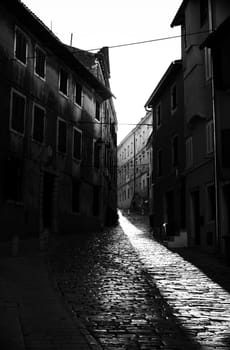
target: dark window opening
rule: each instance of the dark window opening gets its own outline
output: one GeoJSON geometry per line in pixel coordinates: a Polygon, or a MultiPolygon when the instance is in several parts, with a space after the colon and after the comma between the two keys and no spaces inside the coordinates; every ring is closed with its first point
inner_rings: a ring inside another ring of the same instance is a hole
{"type": "Polygon", "coordinates": [[[45,63],[46,61],[44,52],[42,51],[38,48],[36,48],[35,57],[35,71],[40,77],[45,78],[45,63]]]}
{"type": "Polygon", "coordinates": [[[22,160],[14,158],[9,158],[11,159],[7,159],[6,163],[5,174],[5,184],[4,188],[5,192],[5,196],[6,200],[10,200],[18,202],[22,202],[23,194],[22,188],[23,182],[23,165],[22,160]]]}
{"type": "Polygon", "coordinates": [[[230,69],[229,65],[230,57],[230,49],[229,44],[227,40],[223,41],[225,42],[221,42],[220,46],[214,49],[213,50],[213,65],[215,83],[218,90],[226,90],[230,88],[230,69]]]}
{"type": "Polygon", "coordinates": [[[96,108],[95,117],[99,122],[100,120],[100,104],[97,100],[96,103],[96,108]]]}
{"type": "Polygon", "coordinates": [[[75,102],[80,106],[82,106],[82,88],[80,84],[76,83],[75,86],[75,102]]]}
{"type": "Polygon", "coordinates": [[[79,182],[74,179],[72,181],[72,212],[75,213],[79,213],[80,211],[80,186],[79,182]]]}
{"type": "Polygon", "coordinates": [[[16,30],[16,34],[15,41],[16,39],[15,46],[15,54],[16,58],[22,62],[24,64],[26,64],[27,60],[27,56],[26,58],[27,52],[27,41],[26,37],[20,30],[16,30]]]}
{"type": "Polygon", "coordinates": [[[66,122],[59,119],[58,122],[58,151],[64,153],[66,153],[67,149],[67,126],[66,122]]]}
{"type": "Polygon", "coordinates": [[[200,0],[200,25],[202,26],[206,20],[208,15],[208,0],[200,0]]]}
{"type": "Polygon", "coordinates": [[[35,105],[34,108],[34,112],[33,131],[33,139],[38,142],[43,143],[44,141],[45,122],[45,114],[44,110],[35,105]]]}
{"type": "Polygon", "coordinates": [[[81,160],[82,154],[82,133],[78,130],[74,128],[73,131],[73,158],[78,159],[76,160],[81,160]]]}
{"type": "Polygon", "coordinates": [[[67,96],[68,92],[68,74],[65,70],[61,69],[60,70],[60,75],[59,86],[60,92],[61,92],[65,95],[67,96]]]}
{"type": "Polygon", "coordinates": [[[177,91],[176,86],[173,86],[171,93],[171,108],[173,112],[176,108],[177,106],[177,91]]]}
{"type": "Polygon", "coordinates": [[[12,107],[11,124],[11,128],[16,131],[22,134],[24,134],[24,130],[25,110],[25,97],[22,96],[15,92],[13,92],[12,97],[12,107]]]}

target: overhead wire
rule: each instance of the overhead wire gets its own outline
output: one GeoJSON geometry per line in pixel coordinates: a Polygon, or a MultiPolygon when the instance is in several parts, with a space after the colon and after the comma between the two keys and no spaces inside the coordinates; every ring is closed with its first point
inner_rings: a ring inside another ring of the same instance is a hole
{"type": "MultiPolygon", "coordinates": [[[[145,44],[153,42],[155,42],[167,40],[179,38],[195,35],[210,33],[209,29],[205,31],[201,31],[190,33],[182,34],[171,36],[157,38],[146,40],[133,42],[127,43],[118,44],[114,45],[108,46],[109,49],[125,47],[130,46],[145,44]]],[[[96,48],[94,49],[90,49],[86,51],[97,51],[101,49],[102,48],[96,48]]]]}

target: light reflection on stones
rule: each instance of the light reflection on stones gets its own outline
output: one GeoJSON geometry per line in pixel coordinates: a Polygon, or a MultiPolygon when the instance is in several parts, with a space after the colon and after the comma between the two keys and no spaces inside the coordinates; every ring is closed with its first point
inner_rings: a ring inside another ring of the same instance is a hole
{"type": "Polygon", "coordinates": [[[132,245],[138,253],[142,262],[156,283],[161,293],[168,303],[174,310],[174,314],[193,336],[197,342],[204,346],[208,346],[214,349],[219,349],[226,348],[225,339],[230,333],[230,297],[229,293],[199,270],[198,268],[183,259],[179,254],[172,252],[162,245],[146,235],[120,213],[120,224],[132,245]]]}

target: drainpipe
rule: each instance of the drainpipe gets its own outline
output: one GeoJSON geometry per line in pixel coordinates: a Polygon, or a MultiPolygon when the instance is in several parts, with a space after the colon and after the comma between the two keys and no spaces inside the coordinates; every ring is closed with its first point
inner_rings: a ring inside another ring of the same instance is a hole
{"type": "MultiPolygon", "coordinates": [[[[211,93],[212,103],[213,125],[213,136],[214,158],[214,176],[215,196],[216,200],[215,201],[215,215],[216,247],[218,251],[220,247],[220,226],[219,213],[220,211],[219,184],[218,159],[217,132],[218,132],[217,123],[216,109],[215,96],[215,87],[213,71],[213,58],[211,55],[211,93]]],[[[213,32],[214,28],[213,23],[213,2],[214,1],[210,0],[208,1],[209,7],[209,33],[213,32]]]]}

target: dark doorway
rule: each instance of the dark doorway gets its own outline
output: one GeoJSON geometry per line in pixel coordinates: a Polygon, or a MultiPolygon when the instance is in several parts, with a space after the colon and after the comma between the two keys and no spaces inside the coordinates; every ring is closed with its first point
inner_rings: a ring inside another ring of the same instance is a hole
{"type": "Polygon", "coordinates": [[[51,229],[52,227],[52,223],[53,203],[53,197],[54,179],[54,175],[51,174],[47,172],[44,172],[43,185],[43,204],[42,208],[43,220],[43,227],[51,229]]]}
{"type": "Polygon", "coordinates": [[[198,190],[191,192],[192,204],[192,209],[193,215],[192,220],[193,220],[195,240],[195,244],[199,245],[200,243],[200,197],[199,190],[198,190]]]}

